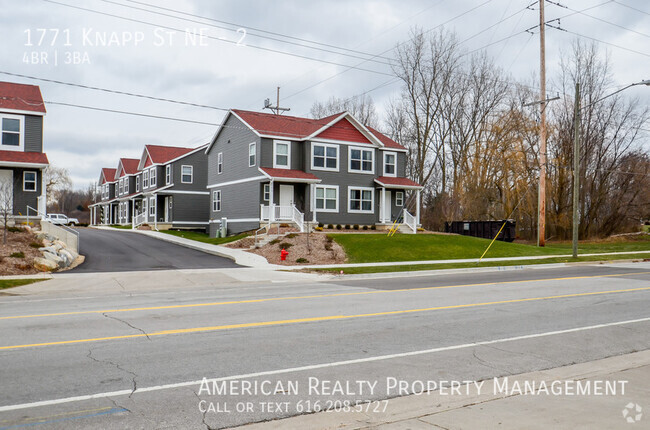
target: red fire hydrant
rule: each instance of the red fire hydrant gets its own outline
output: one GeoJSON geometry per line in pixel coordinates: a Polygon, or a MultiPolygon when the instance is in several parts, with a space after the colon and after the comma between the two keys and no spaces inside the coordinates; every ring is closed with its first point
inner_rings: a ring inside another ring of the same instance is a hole
{"type": "Polygon", "coordinates": [[[281,256],[281,261],[285,261],[287,256],[290,253],[284,249],[282,249],[280,254],[281,256]]]}

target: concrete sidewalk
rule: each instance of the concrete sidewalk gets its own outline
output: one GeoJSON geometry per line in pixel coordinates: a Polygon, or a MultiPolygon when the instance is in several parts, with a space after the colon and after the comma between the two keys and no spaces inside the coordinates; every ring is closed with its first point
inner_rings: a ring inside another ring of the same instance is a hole
{"type": "Polygon", "coordinates": [[[460,395],[443,394],[439,391],[390,399],[384,412],[365,411],[335,412],[325,412],[239,427],[246,430],[299,429],[377,429],[385,430],[426,429],[547,429],[551,428],[574,429],[629,429],[650,427],[650,350],[580,364],[485,381],[480,391],[471,383],[466,394],[464,385],[460,395]],[[598,383],[605,394],[605,381],[616,387],[616,394],[595,395],[598,383]],[[592,391],[590,395],[577,394],[576,386],[589,386],[592,391]],[[524,390],[525,384],[535,384],[534,395],[524,390]],[[554,394],[551,388],[555,382],[563,394],[554,394]],[[543,381],[547,383],[549,394],[539,390],[543,381]],[[509,387],[505,394],[501,389],[506,381],[509,387]],[[518,384],[525,394],[512,389],[518,384]],[[572,396],[568,387],[574,387],[572,396]]]}

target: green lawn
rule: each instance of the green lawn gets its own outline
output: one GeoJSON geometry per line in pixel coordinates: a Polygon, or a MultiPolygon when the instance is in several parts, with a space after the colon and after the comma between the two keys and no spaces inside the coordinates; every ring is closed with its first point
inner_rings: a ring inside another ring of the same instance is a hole
{"type": "Polygon", "coordinates": [[[221,238],[212,238],[207,234],[198,232],[190,231],[162,230],[161,229],[161,233],[169,234],[175,236],[210,244],[218,245],[227,243],[235,241],[243,238],[247,236],[247,234],[242,234],[221,238]]]}
{"type": "MultiPolygon", "coordinates": [[[[455,263],[435,264],[413,265],[386,266],[364,267],[353,267],[322,269],[312,269],[312,271],[339,274],[342,269],[345,274],[362,274],[373,273],[396,272],[426,270],[438,270],[463,268],[517,266],[530,265],[560,263],[568,263],[598,261],[607,261],[637,259],[645,259],[649,258],[648,254],[630,254],[629,255],[578,257],[576,260],[571,257],[553,257],[537,260],[515,260],[495,262],[483,262],[479,264],[473,263],[455,263]]],[[[306,271],[311,271],[307,268],[306,271]]]]}
{"type": "Polygon", "coordinates": [[[0,280],[0,290],[19,286],[26,285],[37,282],[43,281],[43,279],[13,279],[9,280],[0,280]]]}
{"type": "MultiPolygon", "coordinates": [[[[491,240],[466,236],[425,234],[412,235],[400,234],[391,237],[381,234],[329,234],[333,239],[344,248],[348,258],[348,263],[386,262],[395,261],[416,261],[450,259],[479,258],[488,246],[491,240]]],[[[551,244],[541,248],[531,245],[495,241],[485,258],[496,257],[511,257],[571,254],[571,243],[551,244]]],[[[580,243],[579,253],[594,253],[650,250],[650,238],[645,237],[628,240],[580,243]]]]}

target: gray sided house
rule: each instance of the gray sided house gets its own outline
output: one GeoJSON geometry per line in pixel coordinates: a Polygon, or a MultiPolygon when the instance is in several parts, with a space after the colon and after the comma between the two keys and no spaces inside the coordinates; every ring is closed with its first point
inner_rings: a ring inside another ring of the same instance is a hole
{"type": "Polygon", "coordinates": [[[230,110],[206,151],[208,158],[208,188],[210,192],[210,234],[214,236],[225,221],[228,234],[251,230],[275,223],[293,223],[304,232],[307,222],[313,223],[388,226],[400,218],[414,233],[419,225],[419,202],[421,186],[405,177],[406,149],[378,131],[363,125],[347,112],[320,119],[311,119],[237,110],[230,110]],[[414,196],[412,214],[407,209],[407,192],[414,196]]]}
{"type": "Polygon", "coordinates": [[[116,169],[110,168],[102,168],[98,182],[97,198],[97,202],[89,206],[91,213],[91,224],[98,224],[109,225],[118,223],[118,203],[116,195],[116,183],[115,179],[116,173],[116,169]]]}
{"type": "Polygon", "coordinates": [[[43,216],[46,212],[46,202],[45,171],[49,164],[47,157],[43,150],[43,120],[46,113],[39,87],[35,86],[0,81],[0,214],[6,213],[15,221],[24,221],[28,215],[35,217],[37,210],[43,216]]]}
{"type": "Polygon", "coordinates": [[[207,229],[208,223],[209,193],[206,189],[207,179],[207,158],[204,153],[207,145],[196,148],[188,148],[146,145],[137,167],[138,172],[134,179],[135,195],[130,197],[133,222],[135,226],[146,223],[157,229],[181,228],[190,229],[207,229]]]}

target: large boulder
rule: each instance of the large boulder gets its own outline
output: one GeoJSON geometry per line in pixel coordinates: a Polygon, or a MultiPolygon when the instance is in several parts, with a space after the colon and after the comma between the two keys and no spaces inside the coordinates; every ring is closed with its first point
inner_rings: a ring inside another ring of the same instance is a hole
{"type": "Polygon", "coordinates": [[[36,257],[33,264],[36,269],[40,271],[47,272],[49,272],[57,270],[59,266],[56,263],[45,258],[36,257]]]}
{"type": "Polygon", "coordinates": [[[72,254],[69,250],[63,249],[58,252],[58,255],[64,259],[66,264],[66,267],[72,264],[76,258],[72,254]]]}
{"type": "Polygon", "coordinates": [[[54,247],[50,246],[46,246],[44,247],[38,248],[39,251],[43,253],[48,252],[55,254],[57,253],[57,251],[54,247]]]}
{"type": "Polygon", "coordinates": [[[44,252],[43,254],[43,258],[47,260],[51,261],[57,265],[58,267],[63,268],[67,265],[65,265],[65,260],[61,257],[59,255],[48,252],[44,252]]]}

